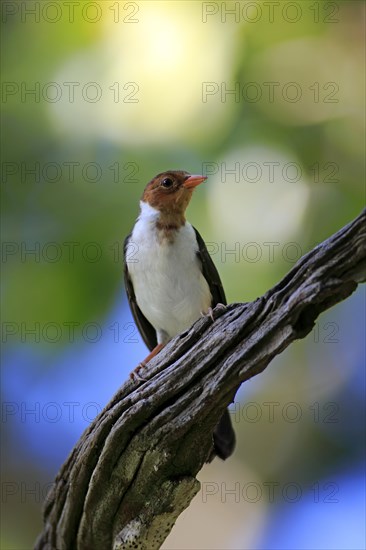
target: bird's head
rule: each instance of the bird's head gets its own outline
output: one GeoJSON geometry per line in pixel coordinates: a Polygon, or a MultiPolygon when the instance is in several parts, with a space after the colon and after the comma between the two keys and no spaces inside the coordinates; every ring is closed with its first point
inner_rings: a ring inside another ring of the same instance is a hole
{"type": "Polygon", "coordinates": [[[146,202],[152,207],[160,212],[162,218],[171,218],[173,215],[177,219],[184,220],[184,213],[191,199],[194,188],[207,179],[207,176],[197,175],[192,175],[184,171],[167,171],[157,175],[147,184],[142,197],[142,201],[146,202]]]}

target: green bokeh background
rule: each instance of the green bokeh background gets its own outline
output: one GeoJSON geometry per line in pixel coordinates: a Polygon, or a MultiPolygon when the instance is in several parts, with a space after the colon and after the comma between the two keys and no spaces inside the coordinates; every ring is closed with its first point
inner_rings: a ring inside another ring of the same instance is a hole
{"type": "MultiPolygon", "coordinates": [[[[360,213],[364,203],[364,3],[360,1],[280,3],[270,11],[267,2],[76,2],[73,18],[64,2],[2,2],[2,157],[3,321],[31,327],[36,323],[103,322],[123,294],[121,244],[135,220],[143,187],[157,172],[172,168],[210,175],[208,182],[196,191],[187,216],[210,244],[230,301],[250,301],[263,293],[290,269],[294,262],[282,253],[288,243],[296,243],[295,251],[304,253],[360,213]],[[296,180],[282,176],[286,164],[293,162],[302,175],[296,180]],[[273,181],[269,181],[266,162],[277,162],[273,181]],[[68,94],[68,82],[76,83],[74,101],[68,94]],[[267,242],[276,243],[273,261],[269,256],[267,242]],[[247,163],[262,171],[257,180],[247,163]],[[75,257],[71,259],[67,243],[74,243],[75,257]],[[239,164],[238,180],[228,171],[239,164]],[[82,90],[92,81],[94,85],[83,98],[82,90]],[[91,99],[96,89],[102,91],[99,101],[91,99]],[[130,91],[137,90],[134,103],[128,101],[130,91]],[[274,83],[274,97],[269,96],[269,82],[274,83]],[[77,163],[72,178],[69,171],[70,163],[77,163]],[[119,83],[119,98],[115,101],[115,83],[119,83]],[[35,248],[37,256],[25,253],[35,248]]],[[[295,345],[277,361],[276,375],[269,374],[249,398],[253,401],[301,402],[306,409],[314,402],[338,402],[359,365],[362,327],[353,325],[364,297],[360,291],[349,306],[339,306],[320,319],[320,345],[315,335],[295,345]],[[333,347],[325,341],[325,322],[336,323],[340,335],[333,347]],[[357,339],[347,344],[349,325],[357,339]],[[346,352],[348,344],[356,350],[351,358],[346,352]]],[[[354,462],[363,448],[358,431],[350,443],[346,429],[332,436],[310,420],[299,425],[238,425],[238,451],[230,470],[230,480],[241,479],[255,470],[255,479],[298,480],[310,484],[328,472],[354,462]],[[302,461],[304,456],[316,457],[311,465],[302,461]]],[[[29,548],[40,526],[39,504],[8,502],[2,548],[29,548]]],[[[22,341],[20,332],[7,339],[3,357],[28,344],[41,357],[49,357],[36,374],[37,378],[69,347],[66,331],[56,343],[22,341]]],[[[195,537],[190,542],[180,532],[169,548],[203,547],[213,543],[192,527],[195,537]]],[[[255,544],[266,523],[255,523],[257,540],[248,527],[241,544],[255,544]]],[[[225,463],[203,475],[226,480],[225,463]]],[[[11,456],[5,455],[5,479],[16,479],[19,473],[10,468],[11,456]]],[[[29,461],[29,471],[21,475],[40,477],[43,466],[29,461]]],[[[234,525],[230,525],[219,547],[231,548],[234,525]]],[[[241,516],[233,513],[238,531],[243,530],[241,516]]],[[[343,417],[344,423],[351,422],[355,411],[343,417]]],[[[353,409],[347,400],[346,412],[353,409]]]]}

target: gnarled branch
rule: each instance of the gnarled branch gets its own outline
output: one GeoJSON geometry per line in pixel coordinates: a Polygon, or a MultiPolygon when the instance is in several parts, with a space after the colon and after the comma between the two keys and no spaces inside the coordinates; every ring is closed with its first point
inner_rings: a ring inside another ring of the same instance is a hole
{"type": "Polygon", "coordinates": [[[134,548],[150,550],[159,548],[169,533],[177,517],[189,504],[200,486],[195,476],[206,460],[212,445],[212,432],[217,422],[243,382],[264,370],[272,359],[296,339],[305,337],[312,329],[319,314],[349,296],[366,277],[365,252],[365,210],[359,217],[300,259],[290,272],[273,288],[252,303],[232,304],[225,310],[216,307],[214,324],[209,317],[201,318],[188,330],[171,341],[149,365],[146,382],[127,381],[84,433],[59,472],[45,504],[44,529],[36,544],[36,549],[79,550],[121,549],[134,548]]]}

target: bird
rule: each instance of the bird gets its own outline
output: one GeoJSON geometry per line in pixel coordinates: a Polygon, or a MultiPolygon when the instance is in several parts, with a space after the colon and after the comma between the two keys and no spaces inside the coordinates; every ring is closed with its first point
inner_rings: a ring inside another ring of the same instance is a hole
{"type": "MultiPolygon", "coordinates": [[[[206,180],[206,176],[194,175],[182,170],[170,170],[158,174],[146,185],[140,203],[140,213],[131,232],[126,238],[124,244],[124,278],[126,293],[134,321],[150,353],[134,372],[138,376],[137,372],[143,367],[174,337],[187,329],[204,314],[212,314],[212,308],[219,304],[226,305],[225,293],[217,270],[200,234],[185,218],[185,212],[195,188],[206,180]],[[128,250],[134,250],[136,254],[129,254],[128,250]]],[[[234,451],[236,440],[229,413],[227,408],[213,431],[213,447],[208,462],[217,456],[225,461],[234,451]]]]}

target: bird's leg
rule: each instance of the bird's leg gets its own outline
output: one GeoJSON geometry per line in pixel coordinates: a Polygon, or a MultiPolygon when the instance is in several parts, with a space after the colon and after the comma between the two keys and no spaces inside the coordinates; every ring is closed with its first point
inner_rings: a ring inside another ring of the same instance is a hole
{"type": "Polygon", "coordinates": [[[159,353],[164,346],[164,344],[158,344],[149,354],[144,360],[140,362],[138,366],[130,373],[130,377],[133,379],[141,380],[145,380],[144,378],[139,375],[139,371],[147,366],[148,362],[159,353]]]}
{"type": "Polygon", "coordinates": [[[156,346],[155,347],[149,354],[139,365],[137,368],[142,368],[146,367],[147,363],[154,357],[159,353],[164,346],[165,345],[161,343],[156,346]]]}

